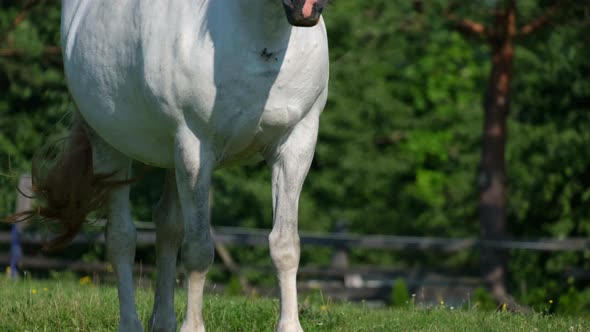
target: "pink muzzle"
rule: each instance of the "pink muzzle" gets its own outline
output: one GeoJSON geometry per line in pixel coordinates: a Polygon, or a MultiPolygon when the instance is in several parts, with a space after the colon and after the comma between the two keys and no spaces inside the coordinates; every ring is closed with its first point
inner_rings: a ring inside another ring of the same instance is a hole
{"type": "Polygon", "coordinates": [[[313,6],[316,4],[317,0],[306,0],[304,5],[302,9],[302,13],[304,18],[308,18],[312,15],[313,11],[313,6]]]}

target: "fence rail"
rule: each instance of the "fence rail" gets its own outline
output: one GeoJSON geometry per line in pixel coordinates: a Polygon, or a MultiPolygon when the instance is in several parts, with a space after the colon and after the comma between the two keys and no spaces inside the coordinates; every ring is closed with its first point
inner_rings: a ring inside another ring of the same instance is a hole
{"type": "MultiPolygon", "coordinates": [[[[358,280],[371,275],[374,279],[391,280],[400,277],[405,278],[409,286],[432,292],[432,296],[440,296],[440,291],[463,294],[483,283],[479,277],[465,276],[465,271],[453,271],[446,269],[416,269],[368,266],[348,266],[347,252],[352,249],[404,250],[413,251],[438,252],[452,254],[469,250],[487,249],[506,250],[525,250],[547,252],[556,252],[563,251],[578,252],[590,250],[590,239],[582,238],[557,239],[549,238],[485,240],[474,238],[455,238],[354,234],[341,231],[333,233],[320,233],[300,232],[300,239],[303,246],[317,246],[334,248],[333,263],[329,266],[300,266],[299,275],[307,278],[314,277],[326,280],[340,279],[344,283],[336,284],[329,282],[318,286],[316,282],[301,283],[298,287],[303,290],[321,288],[326,295],[339,299],[386,299],[391,289],[391,283],[358,284],[358,280]],[[439,288],[432,290],[432,285],[439,288]]],[[[10,254],[0,254],[0,265],[11,264],[13,276],[17,267],[39,270],[57,270],[66,269],[78,272],[91,273],[104,273],[110,271],[108,263],[98,262],[91,263],[48,257],[43,255],[23,256],[22,247],[26,247],[28,252],[37,250],[49,240],[49,236],[29,231],[20,225],[15,225],[11,231],[0,232],[0,246],[10,246],[10,254]]],[[[272,272],[272,266],[240,266],[234,262],[224,246],[268,246],[269,229],[258,229],[234,227],[216,227],[213,233],[217,251],[223,263],[222,268],[243,278],[245,271],[272,272]]],[[[106,242],[102,230],[105,224],[105,220],[96,220],[94,231],[83,233],[74,238],[71,245],[86,245],[106,242]]],[[[154,223],[137,221],[137,247],[155,246],[156,238],[154,223]]],[[[25,176],[20,181],[16,212],[28,209],[32,206],[31,200],[27,197],[31,179],[25,176]]],[[[573,266],[570,271],[565,271],[564,275],[590,278],[590,272],[573,266]]],[[[154,272],[154,266],[137,263],[134,270],[147,273],[154,272]]],[[[471,271],[470,275],[477,275],[477,271],[471,271]]]]}
{"type": "MultiPolygon", "coordinates": [[[[503,250],[525,250],[553,252],[558,251],[585,251],[590,250],[590,240],[583,238],[556,239],[546,238],[510,240],[490,240],[430,237],[399,236],[383,235],[365,235],[345,233],[318,233],[300,232],[300,240],[303,245],[353,249],[361,248],[366,249],[398,250],[435,251],[453,253],[473,249],[485,248],[503,250]]],[[[258,229],[234,227],[216,227],[214,233],[214,239],[222,244],[240,246],[268,246],[269,229],[258,229]]],[[[93,234],[86,233],[77,236],[71,243],[75,244],[104,243],[104,236],[101,232],[93,234]]],[[[154,229],[141,229],[137,230],[137,245],[154,245],[156,237],[154,229]]],[[[37,233],[21,233],[20,242],[25,245],[43,245],[49,238],[37,233]]],[[[7,244],[11,242],[12,236],[10,232],[0,232],[0,244],[7,244]]],[[[150,223],[143,223],[145,228],[150,223]]]]}

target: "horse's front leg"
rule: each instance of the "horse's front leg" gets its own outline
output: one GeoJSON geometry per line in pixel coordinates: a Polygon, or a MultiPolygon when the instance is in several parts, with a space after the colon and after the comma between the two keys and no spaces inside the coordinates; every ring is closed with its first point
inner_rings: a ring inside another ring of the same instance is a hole
{"type": "Polygon", "coordinates": [[[278,332],[303,332],[299,321],[297,296],[296,279],[300,255],[300,247],[298,231],[298,203],[302,186],[312,161],[316,142],[318,126],[318,113],[312,112],[294,128],[287,138],[275,149],[275,153],[267,159],[272,168],[272,192],[274,219],[273,228],[269,236],[269,242],[271,257],[277,271],[277,275],[280,287],[280,316],[277,328],[278,332]]]}
{"type": "MultiPolygon", "coordinates": [[[[133,270],[136,240],[136,231],[131,216],[129,198],[129,185],[117,188],[110,193],[107,202],[106,253],[116,275],[119,303],[120,320],[119,325],[119,331],[123,332],[132,331],[144,331],[137,314],[134,295],[133,270]]],[[[93,166],[95,174],[113,174],[111,180],[116,181],[128,180],[131,175],[131,160],[127,157],[112,148],[105,142],[95,135],[91,135],[91,139],[93,155],[93,166]]]]}
{"type": "Polygon", "coordinates": [[[167,171],[164,191],[158,204],[154,207],[153,214],[153,219],[156,225],[156,255],[157,275],[154,304],[153,312],[149,322],[149,332],[161,332],[176,331],[176,317],[174,309],[174,294],[176,275],[176,266],[178,251],[181,244],[182,244],[184,223],[181,211],[176,182],[175,171],[172,169],[167,171]]]}
{"type": "Polygon", "coordinates": [[[180,130],[176,137],[176,154],[175,158],[176,180],[182,213],[184,220],[184,238],[182,248],[182,255],[184,266],[188,273],[188,300],[185,319],[181,327],[181,332],[205,332],[204,323],[202,318],[203,292],[205,284],[206,274],[214,259],[214,245],[209,226],[209,189],[215,160],[213,152],[187,128],[180,130]]]}

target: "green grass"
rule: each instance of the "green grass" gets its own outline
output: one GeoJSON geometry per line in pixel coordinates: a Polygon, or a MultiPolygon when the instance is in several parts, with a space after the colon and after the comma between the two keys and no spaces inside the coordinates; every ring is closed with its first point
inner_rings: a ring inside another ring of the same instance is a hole
{"type": "MultiPolygon", "coordinates": [[[[590,331],[590,319],[581,317],[556,317],[539,314],[520,315],[503,312],[485,312],[476,310],[443,308],[423,309],[412,307],[401,309],[373,309],[362,305],[344,304],[335,304],[315,296],[301,299],[300,319],[306,331],[455,331],[590,331]]],[[[118,325],[118,307],[115,287],[107,286],[82,285],[77,281],[46,281],[30,280],[12,281],[0,276],[0,331],[115,331],[118,325]]],[[[278,315],[278,301],[269,299],[212,295],[205,298],[204,317],[208,331],[245,331],[273,331],[278,315]]],[[[146,326],[153,302],[151,290],[138,290],[136,300],[140,317],[146,326]]],[[[182,321],[185,305],[185,291],[179,291],[176,297],[177,320],[182,321]]]]}

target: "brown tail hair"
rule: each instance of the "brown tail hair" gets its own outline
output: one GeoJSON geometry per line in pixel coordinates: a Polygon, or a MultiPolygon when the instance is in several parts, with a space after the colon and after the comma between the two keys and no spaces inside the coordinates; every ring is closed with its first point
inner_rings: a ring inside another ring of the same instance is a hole
{"type": "Polygon", "coordinates": [[[131,180],[123,181],[111,180],[114,173],[108,174],[94,174],[91,144],[83,120],[76,114],[68,137],[56,143],[46,145],[34,156],[32,164],[32,187],[33,197],[39,200],[40,206],[32,210],[23,212],[9,217],[9,222],[18,222],[38,218],[44,221],[55,223],[61,231],[56,237],[45,244],[44,250],[54,250],[65,246],[77,235],[86,221],[88,214],[104,206],[110,192],[122,186],[130,184],[131,180]]]}

